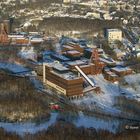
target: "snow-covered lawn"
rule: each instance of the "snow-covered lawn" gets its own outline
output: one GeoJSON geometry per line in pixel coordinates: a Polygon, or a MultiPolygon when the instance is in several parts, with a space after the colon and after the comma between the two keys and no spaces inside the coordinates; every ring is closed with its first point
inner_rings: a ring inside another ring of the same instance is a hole
{"type": "Polygon", "coordinates": [[[116,132],[120,124],[120,121],[116,119],[111,120],[113,119],[108,120],[110,119],[106,120],[108,119],[102,119],[98,117],[93,117],[84,115],[82,112],[79,112],[79,118],[73,123],[78,127],[82,127],[82,126],[86,128],[94,128],[98,130],[100,129],[107,130],[111,132],[116,132]]]}
{"type": "Polygon", "coordinates": [[[131,91],[129,92],[133,93],[134,96],[135,94],[135,99],[139,101],[140,101],[140,74],[135,74],[131,75],[125,76],[123,80],[122,81],[122,86],[126,88],[124,89],[131,91]]]}
{"type": "Polygon", "coordinates": [[[51,117],[50,120],[44,123],[38,124],[38,125],[35,123],[30,122],[24,123],[10,123],[0,122],[0,127],[4,128],[6,131],[11,132],[15,132],[20,135],[24,135],[26,133],[34,134],[38,132],[38,131],[45,130],[43,129],[47,130],[49,126],[53,125],[56,121],[57,115],[59,114],[55,113],[51,113],[51,117]]]}
{"type": "MultiPolygon", "coordinates": [[[[117,97],[122,96],[126,96],[128,98],[135,99],[135,96],[133,92],[128,89],[126,89],[118,85],[120,84],[116,83],[112,83],[104,79],[103,75],[96,75],[98,76],[93,76],[94,79],[97,84],[98,85],[99,85],[101,89],[101,93],[98,94],[93,91],[92,91],[82,98],[80,99],[75,100],[71,101],[73,102],[77,105],[79,105],[86,108],[90,109],[91,111],[95,109],[105,111],[103,112],[114,114],[119,114],[122,112],[119,109],[114,106],[117,100],[117,97]],[[121,93],[125,92],[125,95],[121,93]]],[[[134,80],[135,82],[135,79],[134,80]]]]}

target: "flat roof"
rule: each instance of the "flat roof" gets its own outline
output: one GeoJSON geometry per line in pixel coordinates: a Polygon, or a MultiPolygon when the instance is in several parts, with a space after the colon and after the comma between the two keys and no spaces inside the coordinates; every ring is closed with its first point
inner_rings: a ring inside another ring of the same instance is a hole
{"type": "Polygon", "coordinates": [[[80,52],[75,50],[71,50],[66,52],[69,54],[80,54],[80,52]]]}
{"type": "Polygon", "coordinates": [[[118,66],[110,69],[120,72],[121,72],[129,70],[132,70],[130,69],[131,68],[118,66]]]}
{"type": "Polygon", "coordinates": [[[81,60],[75,60],[77,61],[71,61],[66,63],[69,65],[83,65],[87,63],[81,60]]]}
{"type": "Polygon", "coordinates": [[[25,38],[24,35],[8,35],[8,37],[13,38],[25,38]]]}
{"type": "Polygon", "coordinates": [[[122,30],[118,29],[107,29],[107,31],[111,31],[114,32],[119,31],[120,32],[122,30]]]}
{"type": "Polygon", "coordinates": [[[61,74],[54,71],[52,71],[53,73],[67,80],[78,79],[79,79],[78,75],[74,74],[75,73],[68,71],[70,72],[65,73],[61,73],[61,74]]]}
{"type": "Polygon", "coordinates": [[[100,62],[101,61],[108,64],[116,64],[116,62],[115,61],[111,61],[104,58],[100,58],[100,62]]]}
{"type": "Polygon", "coordinates": [[[65,45],[63,45],[63,50],[65,48],[73,50],[71,49],[75,49],[71,46],[65,45]]]}
{"type": "Polygon", "coordinates": [[[65,67],[61,64],[57,63],[53,66],[53,70],[54,68],[55,70],[63,72],[64,71],[68,71],[70,69],[65,67]]]}
{"type": "Polygon", "coordinates": [[[56,75],[58,75],[58,76],[63,78],[67,80],[78,79],[79,79],[78,75],[74,74],[73,72],[69,71],[69,69],[65,67],[61,64],[53,62],[54,63],[47,63],[47,65],[53,68],[56,68],[60,70],[66,70],[68,71],[64,73],[60,73],[54,70],[50,71],[56,75]]]}
{"type": "Polygon", "coordinates": [[[68,61],[71,60],[67,57],[63,55],[52,53],[51,52],[51,57],[52,57],[57,60],[64,61],[68,61]]]}

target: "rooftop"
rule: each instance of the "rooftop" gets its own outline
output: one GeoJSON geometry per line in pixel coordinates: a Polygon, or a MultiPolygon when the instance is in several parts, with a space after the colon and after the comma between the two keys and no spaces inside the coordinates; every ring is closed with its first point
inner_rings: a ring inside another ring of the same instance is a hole
{"type": "Polygon", "coordinates": [[[47,65],[55,69],[52,71],[50,71],[56,75],[58,75],[58,76],[63,78],[67,80],[78,79],[79,79],[78,75],[74,74],[73,72],[69,71],[69,69],[65,67],[61,64],[57,63],[47,63],[47,65]],[[63,73],[59,73],[62,71],[65,71],[63,73]]]}
{"type": "Polygon", "coordinates": [[[62,74],[55,72],[57,71],[53,71],[53,73],[67,80],[79,79],[78,75],[74,74],[73,72],[61,73],[62,74]]]}
{"type": "Polygon", "coordinates": [[[107,29],[107,31],[115,32],[119,32],[117,31],[121,32],[121,30],[119,29],[107,29]]]}
{"type": "Polygon", "coordinates": [[[127,67],[117,66],[111,69],[117,71],[121,72],[129,70],[131,70],[131,69],[127,67]]]}
{"type": "Polygon", "coordinates": [[[61,72],[65,72],[69,70],[69,69],[63,66],[62,64],[56,63],[53,67],[53,69],[61,72]]]}
{"type": "Polygon", "coordinates": [[[81,60],[75,60],[77,61],[72,61],[66,63],[69,65],[82,65],[86,64],[86,62],[81,60]]]}

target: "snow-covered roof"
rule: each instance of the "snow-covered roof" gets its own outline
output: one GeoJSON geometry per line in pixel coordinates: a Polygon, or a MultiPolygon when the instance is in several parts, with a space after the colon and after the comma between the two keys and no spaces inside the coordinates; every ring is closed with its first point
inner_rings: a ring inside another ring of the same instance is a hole
{"type": "Polygon", "coordinates": [[[20,65],[13,63],[8,63],[0,62],[0,69],[2,69],[10,71],[12,73],[16,73],[27,72],[31,70],[29,69],[28,69],[20,65]]]}

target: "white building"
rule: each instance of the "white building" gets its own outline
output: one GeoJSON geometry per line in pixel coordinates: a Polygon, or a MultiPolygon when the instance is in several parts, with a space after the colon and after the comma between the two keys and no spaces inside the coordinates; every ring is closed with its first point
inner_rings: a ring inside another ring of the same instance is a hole
{"type": "Polygon", "coordinates": [[[107,29],[105,32],[105,36],[109,42],[112,42],[116,40],[122,41],[122,31],[119,29],[107,29]]]}

